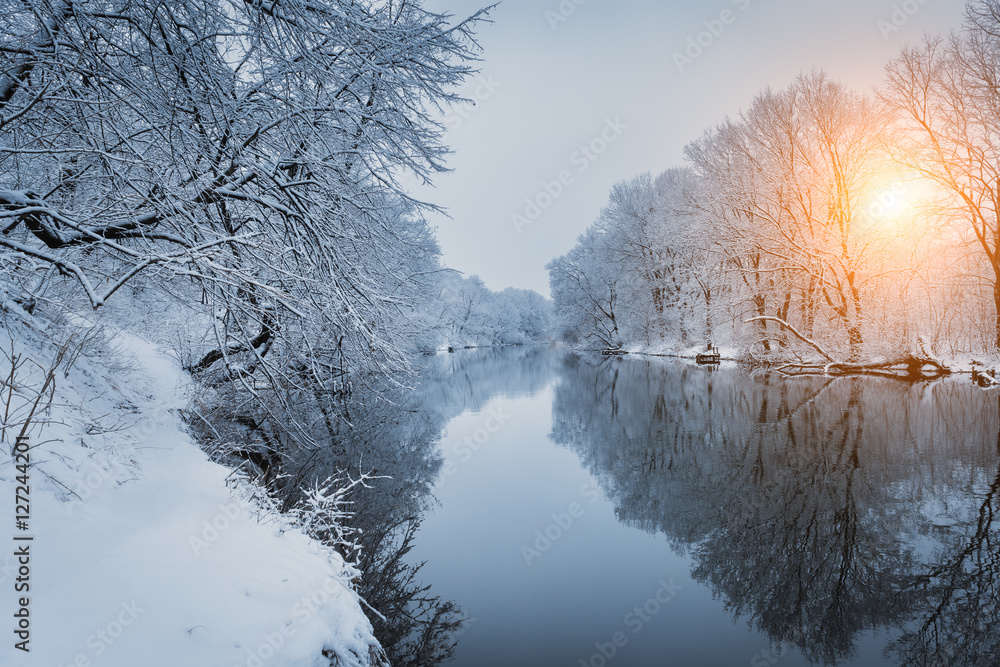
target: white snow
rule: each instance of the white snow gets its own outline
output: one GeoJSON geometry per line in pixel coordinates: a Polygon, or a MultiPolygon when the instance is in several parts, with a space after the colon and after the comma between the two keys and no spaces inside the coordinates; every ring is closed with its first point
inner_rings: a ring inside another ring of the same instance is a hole
{"type": "MultiPolygon", "coordinates": [[[[10,455],[9,432],[0,459],[0,665],[132,667],[330,667],[323,649],[335,652],[342,665],[367,665],[375,642],[357,596],[344,584],[358,572],[333,553],[252,500],[248,483],[234,483],[231,471],[210,461],[189,436],[177,411],[185,406],[186,380],[178,363],[148,343],[123,334],[116,338],[117,352],[97,350],[75,361],[68,374],[56,373],[56,401],[43,417],[48,423],[31,434],[30,530],[17,531],[14,516],[16,471],[10,455]],[[15,535],[30,535],[30,593],[14,592],[19,566],[13,556],[15,535]],[[30,654],[15,648],[15,612],[21,595],[30,596],[30,654]],[[137,369],[123,377],[121,354],[134,356],[137,369]]],[[[55,356],[57,329],[21,322],[0,312],[0,348],[45,366],[55,356]]],[[[13,402],[20,406],[42,382],[42,370],[27,368],[13,402]]],[[[11,362],[0,354],[0,375],[5,381],[11,362]]],[[[8,391],[0,384],[0,418],[8,391]]]]}
{"type": "MultiPolygon", "coordinates": [[[[686,347],[679,343],[663,343],[652,345],[634,345],[627,348],[630,354],[645,356],[658,356],[671,357],[695,360],[698,355],[707,351],[707,346],[704,344],[686,347]]],[[[715,351],[719,352],[722,361],[731,361],[737,359],[739,353],[737,348],[729,346],[727,347],[714,347],[715,351]]]]}

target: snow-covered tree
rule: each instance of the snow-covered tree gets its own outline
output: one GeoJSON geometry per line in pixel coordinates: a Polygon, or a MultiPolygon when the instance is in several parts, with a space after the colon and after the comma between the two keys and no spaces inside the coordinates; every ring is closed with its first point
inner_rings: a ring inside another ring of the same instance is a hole
{"type": "Polygon", "coordinates": [[[882,274],[876,258],[891,240],[870,222],[868,211],[878,168],[887,161],[881,151],[887,118],[871,100],[836,83],[820,71],[801,76],[784,92],[764,91],[736,121],[728,121],[689,148],[687,154],[711,185],[705,190],[712,201],[707,210],[717,213],[724,244],[730,248],[730,265],[741,272],[759,316],[770,316],[787,323],[794,306],[801,308],[807,332],[814,327],[817,305],[830,312],[846,337],[850,355],[857,358],[862,352],[867,311],[866,299],[882,274]]]}
{"type": "Polygon", "coordinates": [[[446,272],[441,280],[437,308],[440,314],[442,345],[452,349],[464,347],[481,347],[530,344],[543,342],[549,338],[551,303],[535,291],[508,288],[500,292],[491,291],[479,276],[464,277],[456,272],[446,272]]]}
{"type": "Polygon", "coordinates": [[[712,337],[711,313],[713,293],[717,290],[717,260],[712,257],[704,232],[703,217],[689,204],[695,185],[694,174],[688,169],[671,169],[655,178],[647,174],[616,185],[595,223],[581,236],[573,250],[549,264],[551,288],[562,335],[575,342],[614,347],[624,345],[703,344],[712,337]]]}
{"type": "Polygon", "coordinates": [[[993,348],[1000,349],[1000,113],[1000,7],[992,0],[981,0],[969,4],[967,30],[946,40],[929,37],[919,46],[907,47],[887,68],[887,81],[882,96],[902,129],[892,153],[899,162],[935,184],[943,194],[938,204],[938,212],[952,223],[946,232],[953,250],[962,250],[963,258],[954,261],[972,264],[966,273],[977,276],[977,282],[970,285],[957,274],[949,277],[966,285],[968,291],[978,296],[982,289],[993,309],[990,336],[993,348]]]}
{"type": "Polygon", "coordinates": [[[608,235],[592,227],[578,238],[578,243],[565,255],[551,261],[547,266],[550,277],[550,287],[555,309],[557,330],[562,337],[570,342],[616,348],[620,347],[626,342],[621,331],[621,318],[627,311],[629,306],[621,302],[621,277],[610,261],[611,251],[608,235]]]}
{"type": "Polygon", "coordinates": [[[403,168],[424,178],[441,169],[446,150],[434,108],[459,101],[454,88],[468,75],[476,47],[472,31],[484,13],[458,23],[409,1],[288,0],[279,3],[236,0],[180,0],[166,4],[133,0],[12,0],[4,2],[0,46],[0,249],[18,258],[19,284],[29,295],[43,290],[59,275],[73,279],[90,305],[97,307],[138,275],[160,283],[190,278],[218,314],[211,336],[213,349],[191,363],[196,372],[224,362],[235,376],[261,366],[278,337],[286,339],[312,359],[350,351],[370,363],[397,366],[403,355],[396,332],[425,271],[436,269],[437,246],[421,215],[422,205],[408,199],[393,179],[403,168]]]}

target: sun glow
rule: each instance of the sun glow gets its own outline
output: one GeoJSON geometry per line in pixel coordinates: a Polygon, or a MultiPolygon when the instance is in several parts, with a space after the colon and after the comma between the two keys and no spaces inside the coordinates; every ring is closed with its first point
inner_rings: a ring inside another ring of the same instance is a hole
{"type": "Polygon", "coordinates": [[[865,209],[866,216],[873,227],[900,229],[907,227],[918,219],[926,210],[929,202],[933,199],[934,191],[933,184],[918,176],[899,174],[883,179],[872,188],[873,193],[868,199],[868,203],[865,209]]]}
{"type": "Polygon", "coordinates": [[[880,220],[896,218],[912,210],[915,205],[905,184],[896,183],[877,194],[874,202],[869,206],[871,217],[875,220],[880,220]]]}

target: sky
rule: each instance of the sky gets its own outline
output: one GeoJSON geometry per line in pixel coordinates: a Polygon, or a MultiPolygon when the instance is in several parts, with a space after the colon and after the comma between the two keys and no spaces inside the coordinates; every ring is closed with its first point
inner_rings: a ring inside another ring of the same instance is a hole
{"type": "MultiPolygon", "coordinates": [[[[452,171],[435,177],[434,187],[414,189],[415,196],[447,208],[448,216],[432,214],[446,266],[481,277],[494,291],[511,286],[549,293],[546,263],[570,250],[578,237],[597,217],[615,183],[646,172],[656,173],[683,164],[683,147],[721,121],[745,108],[760,90],[786,88],[798,73],[821,67],[835,79],[864,91],[881,82],[884,66],[907,44],[961,27],[965,0],[711,0],[707,2],[632,0],[505,0],[491,14],[493,23],[480,26],[481,73],[461,89],[476,104],[452,108],[445,117],[446,141],[454,151],[447,164],[452,171]]],[[[427,0],[425,7],[464,18],[486,5],[470,0],[427,0]]]]}

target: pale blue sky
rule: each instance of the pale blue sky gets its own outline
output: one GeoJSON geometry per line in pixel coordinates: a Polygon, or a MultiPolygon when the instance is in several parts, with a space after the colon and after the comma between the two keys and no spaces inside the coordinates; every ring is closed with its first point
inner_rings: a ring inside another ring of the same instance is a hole
{"type": "MultiPolygon", "coordinates": [[[[961,26],[964,0],[842,0],[838,2],[791,0],[713,0],[706,2],[635,0],[506,0],[493,13],[494,23],[481,28],[483,80],[470,82],[465,94],[482,98],[477,107],[453,111],[447,120],[448,140],[456,152],[448,162],[455,172],[437,177],[436,187],[416,194],[448,208],[452,218],[433,216],[447,265],[469,274],[479,274],[491,288],[522,287],[548,294],[546,262],[568,251],[601,209],[613,184],[648,170],[656,172],[681,163],[683,147],[712,125],[742,108],[764,87],[784,88],[800,71],[821,67],[837,79],[864,90],[881,81],[884,64],[906,43],[920,40],[925,32],[942,33],[961,26]],[[679,70],[675,55],[701,34],[703,53],[679,70]],[[511,216],[526,214],[527,198],[548,206],[529,224],[516,225],[511,216]],[[552,27],[560,6],[576,8],[552,27]],[[601,155],[581,153],[579,148],[593,141],[601,155]]],[[[484,4],[466,0],[429,0],[427,7],[466,16],[484,4]]]]}

